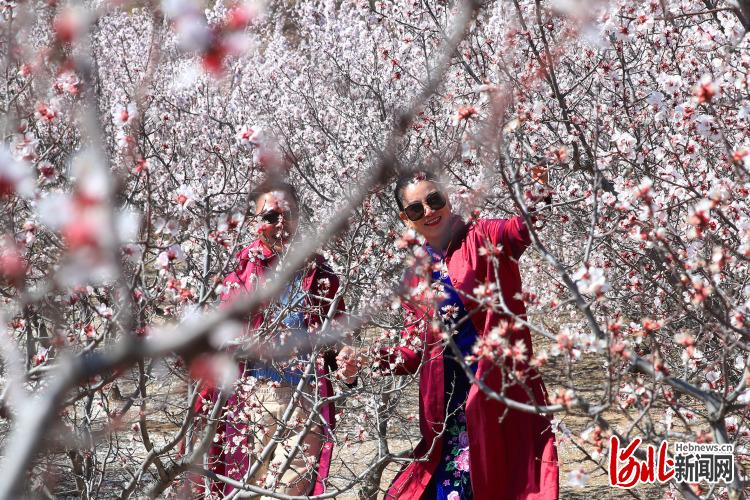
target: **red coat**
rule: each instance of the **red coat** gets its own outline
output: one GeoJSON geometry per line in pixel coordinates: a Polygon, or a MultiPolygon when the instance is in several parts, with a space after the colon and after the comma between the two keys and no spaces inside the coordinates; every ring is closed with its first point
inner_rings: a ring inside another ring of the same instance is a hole
{"type": "MultiPolygon", "coordinates": [[[[547,500],[558,498],[558,466],[555,442],[548,417],[509,409],[503,403],[487,398],[476,385],[472,385],[466,403],[467,430],[469,438],[470,472],[472,489],[476,500],[520,499],[547,500]]],[[[443,344],[429,326],[432,315],[431,306],[420,295],[403,305],[411,319],[404,336],[419,336],[421,348],[400,347],[386,354],[389,362],[397,361],[394,371],[399,374],[415,374],[421,363],[420,381],[420,422],[421,440],[414,451],[414,457],[424,457],[436,440],[427,461],[414,461],[404,468],[391,485],[386,498],[415,499],[421,498],[440,460],[442,449],[442,437],[438,437],[445,419],[445,394],[443,364],[443,344]]],[[[477,285],[493,283],[496,277],[494,265],[480,251],[488,240],[500,250],[498,269],[502,295],[510,311],[517,315],[526,315],[525,305],[521,299],[522,285],[517,261],[530,242],[528,230],[522,217],[506,220],[481,219],[469,226],[462,227],[447,250],[445,260],[451,281],[458,291],[472,296],[477,285]]],[[[484,336],[505,317],[483,308],[477,311],[476,302],[464,298],[464,304],[479,336],[484,336]]],[[[499,393],[502,386],[502,371],[488,359],[480,359],[475,376],[484,380],[488,387],[499,393]]],[[[533,369],[529,369],[526,385],[531,388],[537,404],[547,404],[546,390],[541,379],[533,369]]],[[[533,355],[530,332],[524,327],[510,332],[511,344],[520,339],[525,342],[529,360],[533,355]]],[[[523,403],[529,403],[529,397],[520,385],[506,388],[505,396],[523,403]]],[[[406,284],[414,291],[423,279],[415,269],[406,279],[406,284]]],[[[421,275],[431,276],[429,271],[421,275]]]]}
{"type": "MultiPolygon", "coordinates": [[[[305,305],[305,323],[309,331],[313,332],[322,326],[331,303],[337,292],[339,285],[339,279],[328,267],[321,256],[315,255],[304,269],[301,284],[302,289],[308,292],[305,305]],[[324,297],[329,300],[322,300],[318,297],[324,297]]],[[[224,305],[242,293],[252,293],[261,282],[274,264],[276,259],[272,251],[260,240],[256,240],[237,254],[238,262],[236,269],[224,281],[224,290],[220,300],[224,305]]],[[[317,477],[313,493],[316,495],[325,493],[333,449],[332,433],[335,427],[335,409],[333,401],[321,407],[321,414],[327,425],[326,434],[329,438],[323,445],[318,462],[317,477]]],[[[324,358],[324,368],[318,371],[318,393],[321,398],[331,397],[334,393],[330,377],[336,370],[335,351],[326,351],[324,358]]],[[[212,459],[212,469],[215,473],[226,475],[224,466],[227,461],[238,463],[245,458],[236,453],[231,456],[226,456],[223,447],[223,439],[211,445],[209,455],[212,459]]],[[[216,493],[228,494],[233,488],[217,482],[211,488],[216,493]]],[[[252,327],[258,327],[263,321],[263,313],[259,312],[252,317],[250,323],[252,327]]],[[[204,398],[215,401],[215,390],[208,388],[201,393],[204,398]]],[[[337,305],[337,315],[345,310],[344,302],[341,298],[337,305]]],[[[233,431],[220,423],[216,434],[233,431]]],[[[241,480],[244,473],[244,467],[243,472],[232,479],[241,480]]],[[[236,397],[231,395],[229,403],[236,397]]],[[[239,369],[243,371],[244,365],[239,369]]]]}

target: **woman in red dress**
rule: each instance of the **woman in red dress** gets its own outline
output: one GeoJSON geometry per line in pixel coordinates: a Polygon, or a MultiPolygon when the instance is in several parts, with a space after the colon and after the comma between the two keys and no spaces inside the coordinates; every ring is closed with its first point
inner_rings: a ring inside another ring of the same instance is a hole
{"type": "MultiPolygon", "coordinates": [[[[395,195],[401,219],[425,239],[423,256],[405,277],[406,296],[402,301],[407,326],[401,346],[382,351],[383,364],[398,374],[419,374],[421,440],[412,454],[417,459],[403,468],[389,488],[386,498],[408,499],[547,500],[558,498],[558,464],[554,436],[547,416],[513,409],[484,393],[471,377],[475,377],[492,391],[520,403],[535,405],[547,405],[546,390],[539,374],[527,362],[533,355],[529,330],[513,318],[525,318],[518,259],[530,243],[528,229],[522,216],[509,219],[481,219],[466,223],[452,212],[447,195],[434,176],[422,172],[398,179],[395,195]],[[448,346],[444,340],[446,332],[451,336],[454,345],[448,346]],[[470,361],[465,365],[459,362],[459,354],[470,361]],[[487,307],[491,299],[495,307],[487,307]]],[[[346,362],[354,357],[349,353],[339,359],[346,362]]],[[[344,373],[352,373],[348,365],[344,373]]]]}

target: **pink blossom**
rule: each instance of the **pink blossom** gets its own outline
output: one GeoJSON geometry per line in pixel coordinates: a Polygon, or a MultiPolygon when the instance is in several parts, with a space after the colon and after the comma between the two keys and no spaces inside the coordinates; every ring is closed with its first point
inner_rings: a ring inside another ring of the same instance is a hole
{"type": "Polygon", "coordinates": [[[567,477],[568,485],[574,488],[584,488],[588,482],[589,476],[582,468],[578,468],[568,473],[567,477]]]}
{"type": "Polygon", "coordinates": [[[69,44],[73,42],[82,34],[86,27],[88,14],[84,9],[69,7],[63,9],[54,19],[52,25],[56,37],[59,43],[65,44],[69,44]]]}
{"type": "Polygon", "coordinates": [[[457,121],[464,121],[469,119],[474,116],[478,113],[477,109],[473,106],[463,106],[458,109],[457,114],[457,121]]]}
{"type": "Polygon", "coordinates": [[[0,244],[0,278],[14,282],[23,278],[26,273],[26,263],[22,255],[21,251],[13,240],[5,237],[0,244]]]}
{"type": "Polygon", "coordinates": [[[609,285],[607,284],[603,269],[591,266],[587,267],[583,266],[572,277],[574,281],[578,284],[579,288],[582,293],[594,295],[598,297],[609,290],[609,285]]]}
{"type": "Polygon", "coordinates": [[[15,194],[28,197],[33,194],[34,188],[33,178],[30,170],[26,164],[15,159],[8,150],[0,146],[0,197],[15,194]]]}
{"type": "Polygon", "coordinates": [[[180,209],[184,209],[191,205],[194,201],[195,195],[192,189],[188,186],[182,185],[177,190],[174,196],[174,200],[180,208],[180,209]]]}
{"type": "Polygon", "coordinates": [[[134,102],[131,102],[126,105],[128,106],[119,105],[115,106],[112,113],[114,122],[117,127],[122,127],[130,123],[137,115],[137,110],[136,106],[134,102]]]}
{"type": "Polygon", "coordinates": [[[712,80],[711,75],[705,75],[701,80],[699,84],[694,91],[697,103],[702,103],[711,101],[719,92],[719,88],[712,80]]]}
{"type": "Polygon", "coordinates": [[[47,122],[52,122],[59,114],[59,110],[51,103],[38,103],[36,109],[36,115],[40,118],[47,122]]]}

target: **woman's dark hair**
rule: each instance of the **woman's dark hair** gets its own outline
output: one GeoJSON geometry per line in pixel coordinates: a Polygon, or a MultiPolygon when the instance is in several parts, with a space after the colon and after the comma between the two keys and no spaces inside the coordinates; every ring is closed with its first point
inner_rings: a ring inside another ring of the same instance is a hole
{"type": "Polygon", "coordinates": [[[400,174],[396,181],[394,192],[394,197],[397,205],[400,211],[404,211],[403,196],[406,187],[410,184],[421,181],[428,181],[439,184],[439,178],[433,173],[426,170],[419,170],[415,171],[405,172],[400,174]]]}
{"type": "Polygon", "coordinates": [[[297,209],[299,209],[299,198],[296,189],[290,184],[280,180],[272,179],[268,179],[259,184],[251,193],[252,200],[256,201],[263,195],[275,191],[279,191],[290,196],[293,200],[297,209]]]}

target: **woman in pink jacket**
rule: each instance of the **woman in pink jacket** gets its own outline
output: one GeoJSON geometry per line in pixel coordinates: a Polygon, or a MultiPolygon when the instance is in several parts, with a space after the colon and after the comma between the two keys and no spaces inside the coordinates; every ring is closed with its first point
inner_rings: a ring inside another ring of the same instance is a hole
{"type": "MultiPolygon", "coordinates": [[[[259,454],[270,442],[298,384],[304,377],[302,401],[295,409],[276,449],[250,483],[287,495],[324,494],[333,449],[332,432],[335,426],[333,402],[324,403],[314,418],[316,423],[298,444],[297,436],[310,416],[311,400],[333,396],[332,376],[337,372],[335,352],[324,350],[323,363],[317,364],[312,376],[303,373],[315,335],[331,315],[338,317],[344,310],[344,301],[338,294],[339,280],[319,255],[314,255],[287,285],[281,297],[251,317],[247,336],[258,336],[259,345],[296,346],[297,355],[274,359],[239,359],[240,378],[228,400],[217,427],[216,437],[209,451],[208,466],[213,474],[242,483],[248,471],[259,458],[259,454]],[[291,449],[295,453],[288,469],[280,474],[273,473],[288,457],[291,449]]],[[[260,220],[259,237],[238,253],[236,268],[225,279],[221,300],[224,305],[241,294],[253,293],[274,270],[297,228],[299,208],[296,192],[290,184],[276,181],[263,184],[255,193],[256,215],[260,220]]],[[[198,403],[202,414],[212,406],[218,394],[214,387],[205,387],[198,403]]],[[[234,490],[233,486],[220,481],[209,481],[211,493],[222,497],[234,490]]]]}
{"type": "Polygon", "coordinates": [[[389,488],[386,498],[443,500],[558,499],[558,464],[554,438],[548,418],[539,414],[510,409],[500,401],[490,398],[474,383],[458,361],[458,355],[469,358],[468,369],[491,390],[519,403],[547,405],[546,389],[538,373],[528,363],[533,354],[529,330],[512,318],[526,316],[517,261],[530,242],[528,229],[522,216],[509,219],[480,219],[467,224],[452,212],[447,195],[434,176],[421,172],[400,178],[394,191],[401,219],[425,239],[425,258],[409,271],[405,280],[407,296],[402,302],[406,315],[405,345],[381,353],[385,364],[399,374],[419,374],[421,440],[412,454],[417,459],[402,470],[389,488]],[[445,345],[445,332],[452,336],[453,346],[445,345]],[[486,305],[493,298],[502,306],[491,308],[486,305]],[[438,328],[432,319],[440,319],[438,328]]]}

